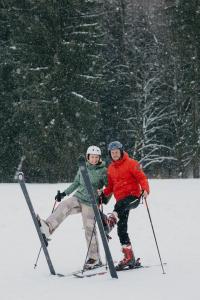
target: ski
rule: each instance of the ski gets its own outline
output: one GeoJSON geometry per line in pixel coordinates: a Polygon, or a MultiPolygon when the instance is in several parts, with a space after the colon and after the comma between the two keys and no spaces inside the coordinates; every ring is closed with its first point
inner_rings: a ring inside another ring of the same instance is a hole
{"type": "MultiPolygon", "coordinates": [[[[77,273],[73,274],[74,277],[79,278],[83,278],[92,277],[100,275],[104,275],[108,273],[106,270],[105,271],[101,271],[89,274],[85,274],[77,273]]],[[[117,272],[134,270],[137,269],[151,267],[149,266],[145,266],[139,265],[141,266],[137,266],[130,268],[124,269],[119,271],[119,269],[117,272]]]]}
{"type": "Polygon", "coordinates": [[[62,276],[62,274],[56,274],[56,273],[49,255],[49,253],[47,249],[48,243],[43,236],[40,230],[40,228],[37,217],[34,210],[33,206],[28,193],[26,186],[23,172],[19,172],[18,175],[18,180],[22,190],[24,196],[29,209],[38,235],[43,251],[49,268],[51,274],[54,275],[62,276]]]}
{"type": "Polygon", "coordinates": [[[76,271],[74,271],[65,275],[62,276],[67,277],[76,276],[76,274],[82,274],[86,272],[90,272],[95,270],[96,271],[97,269],[101,269],[103,267],[107,268],[107,264],[101,264],[103,265],[96,266],[90,269],[84,270],[85,269],[80,269],[76,271]]]}
{"type": "Polygon", "coordinates": [[[79,165],[82,177],[90,199],[94,212],[97,223],[101,237],[105,253],[109,269],[111,277],[114,278],[118,278],[117,272],[116,272],[112,257],[110,251],[107,240],[105,232],[103,226],[101,218],[97,204],[94,194],[94,193],[89,176],[87,169],[86,162],[84,156],[80,156],[79,159],[79,165]]]}
{"type": "MultiPolygon", "coordinates": [[[[92,272],[88,272],[84,274],[82,273],[78,273],[72,274],[76,277],[79,278],[92,277],[100,275],[103,275],[108,273],[107,270],[100,270],[102,271],[92,272]]],[[[140,262],[140,258],[139,257],[136,261],[135,265],[133,266],[128,267],[128,265],[126,269],[116,270],[117,272],[119,271],[123,271],[136,269],[143,268],[143,267],[140,262]]]]}
{"type": "MultiPolygon", "coordinates": [[[[91,277],[104,275],[108,273],[108,271],[106,270],[104,271],[99,271],[83,274],[81,272],[77,273],[74,273],[73,276],[77,278],[87,278],[91,277]]],[[[119,272],[128,271],[140,269],[144,269],[154,267],[160,267],[160,264],[150,265],[143,265],[140,263],[141,264],[137,264],[133,267],[128,268],[128,267],[124,269],[116,271],[119,272]]],[[[166,263],[163,264],[166,265],[166,263]]]]}
{"type": "Polygon", "coordinates": [[[82,274],[76,273],[72,275],[77,278],[81,278],[94,277],[95,276],[107,274],[107,271],[101,271],[103,272],[98,272],[90,274],[82,274]]]}

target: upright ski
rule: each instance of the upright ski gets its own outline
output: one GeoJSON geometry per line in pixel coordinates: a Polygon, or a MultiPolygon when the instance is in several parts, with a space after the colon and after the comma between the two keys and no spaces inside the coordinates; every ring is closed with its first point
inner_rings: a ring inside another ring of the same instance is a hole
{"type": "Polygon", "coordinates": [[[40,230],[40,229],[36,215],[31,201],[25,184],[24,176],[23,172],[20,172],[18,175],[18,180],[25,198],[27,204],[29,209],[35,226],[39,239],[41,243],[42,248],[45,255],[50,272],[53,275],[57,275],[55,271],[51,260],[49,255],[45,241],[40,230]]]}
{"type": "Polygon", "coordinates": [[[110,251],[105,233],[100,215],[96,201],[94,194],[93,188],[92,187],[87,169],[85,160],[84,156],[80,156],[79,161],[79,165],[82,177],[83,177],[84,183],[88,193],[88,195],[92,204],[92,205],[97,223],[101,237],[105,253],[109,269],[111,277],[114,278],[118,278],[110,251]]]}

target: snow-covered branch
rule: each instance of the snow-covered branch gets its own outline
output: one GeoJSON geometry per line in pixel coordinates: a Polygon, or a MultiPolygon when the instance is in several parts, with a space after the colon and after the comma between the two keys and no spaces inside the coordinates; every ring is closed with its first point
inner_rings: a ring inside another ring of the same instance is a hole
{"type": "Polygon", "coordinates": [[[82,95],[77,93],[78,92],[71,92],[71,94],[80,100],[81,100],[90,104],[97,105],[98,105],[98,102],[95,102],[90,100],[86,98],[82,95]]]}

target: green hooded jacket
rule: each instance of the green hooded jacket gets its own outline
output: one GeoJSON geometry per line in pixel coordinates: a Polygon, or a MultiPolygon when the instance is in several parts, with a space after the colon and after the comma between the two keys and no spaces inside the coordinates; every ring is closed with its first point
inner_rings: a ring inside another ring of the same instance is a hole
{"type": "MultiPolygon", "coordinates": [[[[101,189],[105,185],[107,185],[107,169],[104,161],[100,164],[96,165],[91,165],[91,164],[87,162],[86,165],[87,165],[88,173],[90,178],[94,193],[96,198],[98,198],[97,189],[101,189]]],[[[63,191],[67,194],[65,195],[69,195],[72,193],[76,190],[74,196],[78,198],[80,202],[81,202],[87,205],[91,205],[90,201],[88,198],[88,194],[86,189],[84,185],[84,182],[79,169],[72,184],[65,190],[63,191]]]]}

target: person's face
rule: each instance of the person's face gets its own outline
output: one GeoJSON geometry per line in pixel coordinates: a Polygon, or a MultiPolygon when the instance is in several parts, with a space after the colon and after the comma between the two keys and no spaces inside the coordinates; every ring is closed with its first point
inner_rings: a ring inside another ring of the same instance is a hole
{"type": "Polygon", "coordinates": [[[91,154],[90,153],[89,158],[88,160],[90,164],[95,165],[99,162],[99,157],[100,159],[99,155],[91,154]]]}
{"type": "Polygon", "coordinates": [[[117,161],[115,160],[119,160],[121,157],[121,153],[119,149],[113,149],[112,151],[111,149],[111,154],[112,160],[117,161]]]}

